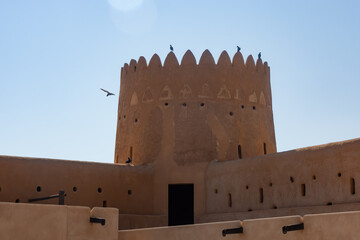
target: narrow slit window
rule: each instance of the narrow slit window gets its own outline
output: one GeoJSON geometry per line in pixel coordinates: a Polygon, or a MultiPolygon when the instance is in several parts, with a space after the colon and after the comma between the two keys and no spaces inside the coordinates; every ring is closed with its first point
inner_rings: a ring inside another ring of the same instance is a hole
{"type": "Polygon", "coordinates": [[[260,203],[263,203],[264,201],[264,199],[263,188],[261,188],[259,189],[260,195],[260,203]]]}
{"type": "Polygon", "coordinates": [[[232,207],[232,196],[230,192],[228,195],[228,203],[229,207],[232,207]]]}
{"type": "Polygon", "coordinates": [[[131,145],[129,155],[130,160],[132,160],[133,151],[133,147],[131,145]]]}
{"type": "Polygon", "coordinates": [[[353,178],[350,179],[351,189],[351,194],[354,195],[355,193],[355,179],[353,178]]]}
{"type": "Polygon", "coordinates": [[[267,154],[266,143],[263,143],[263,146],[264,154],[267,154]]]}
{"type": "Polygon", "coordinates": [[[241,145],[238,145],[238,156],[240,160],[242,157],[241,145]]]}
{"type": "Polygon", "coordinates": [[[306,185],[305,184],[301,184],[301,190],[302,196],[306,196],[306,185]]]}

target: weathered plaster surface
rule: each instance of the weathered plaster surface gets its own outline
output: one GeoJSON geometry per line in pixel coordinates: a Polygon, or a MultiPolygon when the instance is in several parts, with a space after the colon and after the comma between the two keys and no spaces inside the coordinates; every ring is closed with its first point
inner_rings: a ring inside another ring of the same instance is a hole
{"type": "Polygon", "coordinates": [[[166,239],[189,240],[205,240],[220,239],[233,240],[237,239],[242,240],[270,240],[268,239],[304,240],[315,239],[319,240],[360,239],[360,232],[357,230],[360,219],[360,212],[355,211],[345,213],[341,212],[328,214],[311,214],[303,216],[292,216],[273,218],[263,218],[240,221],[222,222],[170,227],[130,230],[119,231],[119,240],[135,240],[146,239],[151,240],[166,239]],[[304,230],[286,232],[288,234],[283,234],[282,230],[283,226],[294,225],[304,223],[304,230]],[[222,229],[238,228],[243,226],[243,234],[238,234],[226,235],[226,237],[222,236],[222,229]]]}
{"type": "Polygon", "coordinates": [[[0,203],[0,239],[5,240],[19,240],[24,239],[29,240],[78,240],[82,239],[93,240],[97,239],[112,240],[118,239],[118,210],[113,208],[95,208],[91,209],[87,207],[61,206],[50,205],[28,204],[0,203]],[[90,223],[90,217],[105,218],[105,225],[90,223]]]}

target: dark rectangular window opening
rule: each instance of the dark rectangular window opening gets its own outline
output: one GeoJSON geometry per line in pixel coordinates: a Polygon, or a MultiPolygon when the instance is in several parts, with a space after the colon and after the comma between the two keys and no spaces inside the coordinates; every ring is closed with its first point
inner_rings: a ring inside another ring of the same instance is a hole
{"type": "Polygon", "coordinates": [[[264,154],[267,154],[266,143],[263,143],[264,154]]]}
{"type": "Polygon", "coordinates": [[[238,145],[238,156],[240,160],[242,157],[241,145],[238,145]]]}
{"type": "Polygon", "coordinates": [[[229,207],[232,207],[232,196],[230,192],[228,195],[228,203],[229,207]]]}
{"type": "Polygon", "coordinates": [[[170,226],[190,224],[194,224],[194,184],[169,184],[168,187],[168,225],[170,226]]]}
{"type": "Polygon", "coordinates": [[[131,145],[129,155],[130,160],[132,160],[133,151],[133,147],[131,145]]]}
{"type": "Polygon", "coordinates": [[[306,196],[306,185],[305,184],[301,184],[301,190],[302,196],[306,196]]]}
{"type": "Polygon", "coordinates": [[[352,178],[350,179],[351,189],[351,194],[354,195],[355,193],[355,182],[354,178],[352,178]]]}
{"type": "Polygon", "coordinates": [[[261,188],[259,189],[260,195],[260,203],[263,203],[264,201],[263,188],[261,188]]]}

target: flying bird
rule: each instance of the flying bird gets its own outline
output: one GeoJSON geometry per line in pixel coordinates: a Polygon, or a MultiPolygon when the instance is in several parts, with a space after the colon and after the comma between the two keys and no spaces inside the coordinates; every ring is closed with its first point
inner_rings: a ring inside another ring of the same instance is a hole
{"type": "Polygon", "coordinates": [[[128,164],[130,164],[132,161],[130,157],[129,156],[125,163],[128,164]]]}
{"type": "Polygon", "coordinates": [[[240,52],[241,49],[238,45],[237,48],[237,52],[240,52]]]}
{"type": "Polygon", "coordinates": [[[173,51],[174,49],[171,44],[170,46],[170,50],[173,51]]]}
{"type": "Polygon", "coordinates": [[[107,97],[111,95],[115,95],[115,94],[108,91],[104,89],[100,88],[100,89],[108,94],[106,95],[107,97]]]}
{"type": "Polygon", "coordinates": [[[261,52],[259,52],[258,57],[260,60],[261,58],[261,52]]]}

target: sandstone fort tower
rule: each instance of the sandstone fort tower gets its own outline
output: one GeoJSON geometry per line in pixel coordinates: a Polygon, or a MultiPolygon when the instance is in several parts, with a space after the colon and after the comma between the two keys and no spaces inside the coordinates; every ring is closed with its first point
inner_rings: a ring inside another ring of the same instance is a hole
{"type": "Polygon", "coordinates": [[[270,69],[267,62],[263,63],[261,59],[257,59],[256,65],[251,55],[244,61],[242,54],[238,51],[231,60],[226,51],[222,52],[216,64],[209,50],[204,51],[198,64],[189,49],[182,59],[180,65],[173,52],[169,53],[162,65],[160,58],[155,54],[147,65],[145,58],[140,57],[138,61],[132,60],[129,65],[125,64],[121,72],[121,84],[118,113],[115,158],[115,163],[123,163],[129,156],[135,165],[148,164],[157,161],[173,161],[178,165],[187,165],[199,162],[209,162],[216,159],[222,161],[261,155],[276,152],[276,146],[273,119],[270,80],[270,69]]]}

